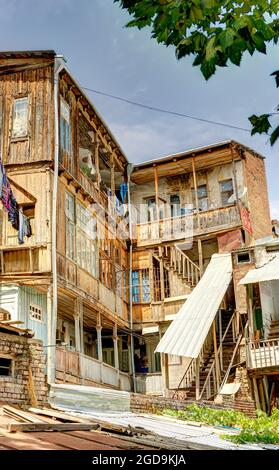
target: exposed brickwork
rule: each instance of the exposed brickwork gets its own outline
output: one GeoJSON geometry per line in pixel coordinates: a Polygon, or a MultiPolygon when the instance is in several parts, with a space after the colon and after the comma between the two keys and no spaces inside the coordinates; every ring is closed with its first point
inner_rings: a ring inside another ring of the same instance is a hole
{"type": "Polygon", "coordinates": [[[246,151],[245,154],[246,157],[245,162],[245,176],[248,192],[249,206],[251,221],[253,229],[253,238],[256,239],[264,237],[272,234],[269,203],[268,198],[268,193],[266,175],[264,162],[261,158],[257,157],[246,151]]]}
{"type": "MultiPolygon", "coordinates": [[[[240,389],[234,397],[223,398],[222,403],[215,403],[211,401],[204,401],[198,402],[199,406],[207,406],[214,409],[233,409],[237,411],[240,411],[251,417],[255,417],[255,406],[250,385],[250,381],[245,368],[238,368],[236,372],[235,381],[241,383],[240,389]]],[[[136,394],[132,393],[131,396],[131,411],[138,413],[157,413],[167,408],[178,410],[184,410],[189,404],[197,402],[191,400],[175,399],[158,396],[136,394]]]]}
{"type": "Polygon", "coordinates": [[[26,405],[31,404],[29,392],[29,367],[31,366],[34,388],[34,390],[39,406],[44,405],[47,401],[48,388],[46,383],[45,368],[46,360],[42,345],[40,341],[20,336],[3,333],[0,333],[0,357],[4,357],[12,359],[13,363],[13,372],[11,376],[0,376],[0,400],[12,403],[17,403],[21,405],[26,405]]]}
{"type": "Polygon", "coordinates": [[[240,411],[251,417],[256,417],[256,408],[255,403],[253,398],[253,394],[251,384],[246,368],[242,367],[238,367],[236,371],[234,382],[241,383],[241,385],[238,391],[234,396],[222,399],[224,406],[231,408],[237,411],[240,411]]]}

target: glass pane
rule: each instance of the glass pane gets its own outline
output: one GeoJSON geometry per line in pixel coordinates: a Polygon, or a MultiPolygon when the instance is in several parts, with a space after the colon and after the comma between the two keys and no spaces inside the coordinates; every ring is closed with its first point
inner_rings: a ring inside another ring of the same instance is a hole
{"type": "Polygon", "coordinates": [[[22,137],[27,135],[28,129],[28,98],[26,97],[27,98],[22,98],[14,100],[13,113],[13,118],[12,135],[18,137],[22,137]]]}

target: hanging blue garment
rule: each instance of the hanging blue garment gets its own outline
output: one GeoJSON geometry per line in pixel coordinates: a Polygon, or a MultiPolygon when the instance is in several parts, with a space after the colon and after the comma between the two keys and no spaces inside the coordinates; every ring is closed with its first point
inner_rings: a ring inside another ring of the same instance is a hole
{"type": "Polygon", "coordinates": [[[120,196],[123,203],[124,203],[128,192],[128,184],[126,183],[121,183],[120,188],[120,196]]]}

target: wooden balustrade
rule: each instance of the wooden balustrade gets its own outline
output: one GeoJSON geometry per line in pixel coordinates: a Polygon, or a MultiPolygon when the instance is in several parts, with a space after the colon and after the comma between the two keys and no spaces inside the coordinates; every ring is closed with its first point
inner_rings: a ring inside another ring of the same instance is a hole
{"type": "Polygon", "coordinates": [[[84,379],[103,384],[110,385],[116,388],[120,388],[122,390],[130,391],[131,389],[130,379],[129,375],[117,369],[110,365],[75,351],[70,351],[61,347],[56,347],[56,370],[65,374],[71,375],[80,379],[84,379]]]}
{"type": "Polygon", "coordinates": [[[136,375],[136,392],[145,394],[162,395],[163,391],[163,386],[162,375],[160,371],[159,373],[137,374],[136,375]]]}
{"type": "Polygon", "coordinates": [[[185,239],[190,239],[194,236],[234,227],[241,226],[241,221],[238,209],[236,205],[231,205],[229,206],[215,209],[211,209],[207,211],[196,214],[188,214],[181,216],[169,218],[165,218],[158,221],[154,221],[145,223],[141,223],[137,225],[137,241],[138,245],[148,245],[153,244],[159,241],[171,241],[185,239]]]}
{"type": "Polygon", "coordinates": [[[247,365],[249,369],[268,368],[276,366],[279,366],[279,338],[274,339],[254,341],[247,340],[246,345],[246,351],[247,365]]]}

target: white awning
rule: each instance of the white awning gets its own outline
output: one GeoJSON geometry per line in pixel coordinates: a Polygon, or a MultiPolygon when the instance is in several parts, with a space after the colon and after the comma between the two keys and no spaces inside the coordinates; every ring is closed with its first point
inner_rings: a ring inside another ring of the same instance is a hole
{"type": "Polygon", "coordinates": [[[274,254],[266,263],[261,266],[251,270],[240,280],[239,285],[243,285],[266,281],[279,280],[279,254],[274,254]]]}
{"type": "Polygon", "coordinates": [[[163,353],[194,358],[198,357],[200,351],[204,342],[224,296],[232,278],[232,269],[231,254],[214,254],[203,276],[177,314],[175,319],[168,328],[158,345],[155,351],[163,353]]]}

